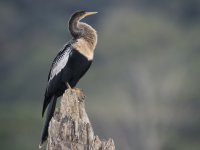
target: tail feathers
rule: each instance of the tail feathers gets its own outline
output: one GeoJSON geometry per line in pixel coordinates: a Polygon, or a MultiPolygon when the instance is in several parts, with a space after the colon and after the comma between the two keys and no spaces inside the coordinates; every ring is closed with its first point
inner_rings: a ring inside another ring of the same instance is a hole
{"type": "Polygon", "coordinates": [[[40,149],[42,146],[42,145],[46,140],[48,136],[48,131],[49,123],[53,115],[55,110],[57,97],[55,95],[50,102],[50,104],[49,104],[46,116],[46,118],[42,133],[41,141],[39,147],[40,149]]]}
{"type": "MultiPolygon", "coordinates": [[[[42,118],[44,115],[44,113],[48,105],[48,103],[44,103],[43,105],[42,112],[42,118]]],[[[45,102],[45,101],[44,100],[44,102],[45,102]]]]}
{"type": "Polygon", "coordinates": [[[42,114],[42,118],[44,115],[44,113],[47,107],[51,100],[51,97],[47,96],[48,94],[47,93],[47,89],[45,92],[45,98],[43,103],[42,114]]]}

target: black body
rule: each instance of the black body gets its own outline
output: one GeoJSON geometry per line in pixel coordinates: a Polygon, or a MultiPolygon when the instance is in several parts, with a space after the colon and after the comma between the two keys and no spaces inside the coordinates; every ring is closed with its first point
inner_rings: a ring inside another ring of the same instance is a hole
{"type": "Polygon", "coordinates": [[[65,45],[64,49],[60,51],[52,63],[48,78],[48,84],[46,89],[44,102],[43,104],[42,117],[44,114],[45,110],[49,104],[48,110],[46,115],[47,115],[45,122],[45,125],[43,129],[41,141],[41,144],[47,139],[48,135],[48,129],[49,123],[53,115],[55,108],[56,103],[56,99],[61,96],[68,87],[67,88],[67,83],[73,88],[77,83],[79,80],[86,72],[89,68],[92,62],[90,59],[90,61],[83,55],[76,50],[73,46],[73,44],[69,44],[65,45]],[[59,68],[58,64],[62,62],[65,58],[66,64],[59,68]],[[60,70],[57,74],[53,74],[53,71],[57,66],[60,70]]]}

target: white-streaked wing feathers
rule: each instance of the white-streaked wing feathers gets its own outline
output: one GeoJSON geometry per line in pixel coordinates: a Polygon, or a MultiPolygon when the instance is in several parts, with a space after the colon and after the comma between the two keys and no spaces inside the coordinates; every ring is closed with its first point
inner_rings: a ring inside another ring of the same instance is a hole
{"type": "Polygon", "coordinates": [[[53,64],[51,69],[49,81],[51,81],[60,71],[61,73],[61,71],[66,65],[68,61],[71,50],[71,48],[69,47],[65,50],[64,50],[62,54],[56,58],[55,62],[53,64]]]}

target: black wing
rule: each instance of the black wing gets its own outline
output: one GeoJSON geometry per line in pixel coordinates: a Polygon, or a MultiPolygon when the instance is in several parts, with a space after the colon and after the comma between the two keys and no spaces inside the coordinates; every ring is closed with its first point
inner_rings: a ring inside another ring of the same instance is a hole
{"type": "MultiPolygon", "coordinates": [[[[71,45],[72,44],[66,44],[63,49],[59,52],[53,61],[53,62],[50,69],[48,76],[48,83],[46,88],[44,101],[43,103],[42,116],[43,116],[46,109],[48,105],[51,100],[51,98],[56,90],[58,85],[55,84],[59,84],[60,81],[58,80],[60,79],[59,76],[60,76],[63,69],[67,63],[72,50],[71,45]]],[[[70,75],[69,71],[67,74],[69,74],[70,75]]],[[[66,72],[68,71],[66,70],[65,70],[66,72]]]]}

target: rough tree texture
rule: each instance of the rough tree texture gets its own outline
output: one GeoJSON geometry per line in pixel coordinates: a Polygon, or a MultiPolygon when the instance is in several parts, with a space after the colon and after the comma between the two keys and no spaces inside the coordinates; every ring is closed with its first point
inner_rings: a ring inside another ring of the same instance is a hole
{"type": "Polygon", "coordinates": [[[104,140],[100,140],[98,136],[95,136],[90,122],[86,112],[85,109],[84,94],[79,90],[73,90],[70,89],[66,90],[61,100],[61,105],[59,109],[55,112],[54,116],[51,121],[49,127],[49,136],[47,142],[47,150],[115,150],[114,140],[110,139],[108,141],[104,140]]]}

